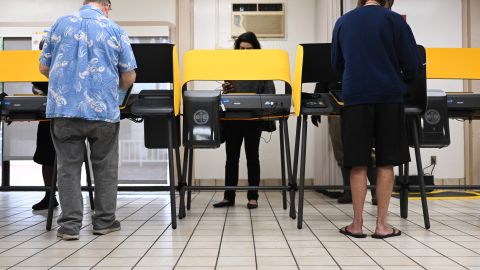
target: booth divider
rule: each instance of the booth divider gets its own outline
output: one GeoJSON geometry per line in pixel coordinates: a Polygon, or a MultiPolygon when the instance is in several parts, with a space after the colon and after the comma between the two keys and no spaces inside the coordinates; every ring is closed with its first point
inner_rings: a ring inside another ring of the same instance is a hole
{"type": "MultiPolygon", "coordinates": [[[[287,120],[290,114],[291,94],[290,69],[288,53],[282,50],[272,50],[264,49],[262,50],[193,50],[185,53],[183,67],[183,91],[192,91],[187,89],[188,83],[194,81],[259,80],[278,80],[286,83],[286,92],[284,96],[275,95],[282,99],[277,103],[286,106],[288,102],[288,110],[284,110],[272,117],[264,114],[258,117],[246,117],[238,115],[239,120],[277,119],[280,123],[280,157],[282,177],[282,186],[249,187],[227,186],[223,187],[215,186],[192,186],[193,152],[195,148],[205,148],[209,146],[205,144],[196,146],[191,143],[186,143],[188,136],[184,136],[185,151],[183,169],[184,182],[180,184],[180,202],[179,217],[183,219],[186,215],[184,198],[187,191],[187,199],[186,208],[190,210],[191,202],[191,190],[282,190],[283,206],[287,210],[286,191],[290,192],[290,218],[296,218],[295,205],[295,199],[296,183],[292,177],[290,149],[287,120]],[[288,185],[285,181],[288,177],[288,185]]],[[[195,95],[185,94],[185,98],[189,97],[187,102],[195,102],[195,98],[202,99],[207,103],[209,97],[212,103],[216,100],[213,92],[208,97],[195,95]]],[[[200,120],[204,119],[207,124],[208,110],[200,110],[195,106],[196,110],[191,113],[200,120]]],[[[258,99],[261,95],[243,95],[237,98],[258,99]]],[[[236,113],[229,113],[229,118],[224,120],[235,121],[236,113]]],[[[192,127],[185,127],[185,123],[193,123],[184,119],[184,129],[188,130],[192,127]]],[[[211,148],[219,147],[219,144],[212,144],[211,148]]],[[[220,104],[217,104],[217,110],[220,110],[220,104]]],[[[226,95],[231,99],[236,97],[226,95]]],[[[184,99],[184,107],[187,101],[184,99]]],[[[184,117],[192,117],[185,114],[184,117]]],[[[271,103],[267,101],[264,105],[271,103]]],[[[221,95],[219,90],[217,95],[221,95]]]]}

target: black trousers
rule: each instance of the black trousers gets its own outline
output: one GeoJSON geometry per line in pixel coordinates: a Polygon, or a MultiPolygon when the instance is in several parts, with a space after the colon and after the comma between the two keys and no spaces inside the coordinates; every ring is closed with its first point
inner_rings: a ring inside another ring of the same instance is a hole
{"type": "MultiPolygon", "coordinates": [[[[254,121],[226,121],[224,126],[226,150],[225,183],[226,186],[238,186],[239,170],[239,162],[241,147],[244,140],[245,142],[245,151],[247,163],[248,177],[249,186],[259,186],[260,178],[259,144],[260,144],[262,122],[254,121]]],[[[232,190],[224,192],[224,199],[234,203],[236,193],[232,190]]],[[[248,191],[247,196],[248,200],[258,200],[258,191],[248,191]]]]}

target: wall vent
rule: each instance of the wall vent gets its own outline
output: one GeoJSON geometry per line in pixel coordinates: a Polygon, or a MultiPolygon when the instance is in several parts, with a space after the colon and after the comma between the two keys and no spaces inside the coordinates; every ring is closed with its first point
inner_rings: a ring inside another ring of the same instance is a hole
{"type": "Polygon", "coordinates": [[[269,4],[242,3],[234,4],[232,6],[231,37],[236,38],[241,34],[248,31],[254,32],[259,38],[285,38],[285,16],[284,3],[267,3],[269,4]]]}

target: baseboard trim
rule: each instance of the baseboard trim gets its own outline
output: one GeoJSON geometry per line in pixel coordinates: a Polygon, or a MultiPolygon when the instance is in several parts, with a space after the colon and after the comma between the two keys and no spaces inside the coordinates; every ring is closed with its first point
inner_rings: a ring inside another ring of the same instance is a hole
{"type": "MultiPolygon", "coordinates": [[[[225,183],[224,179],[196,179],[194,180],[193,181],[193,186],[223,186],[226,184],[225,183]]],[[[260,182],[260,186],[280,186],[282,181],[280,180],[282,179],[262,179],[260,182]]],[[[248,180],[246,179],[240,179],[239,182],[239,186],[248,186],[248,180]]],[[[305,179],[305,184],[306,186],[311,185],[313,185],[313,179],[305,179]]]]}

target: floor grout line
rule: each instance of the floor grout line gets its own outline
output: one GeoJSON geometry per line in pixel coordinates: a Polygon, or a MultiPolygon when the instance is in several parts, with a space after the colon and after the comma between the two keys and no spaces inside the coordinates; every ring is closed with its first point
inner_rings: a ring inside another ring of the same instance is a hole
{"type": "MultiPolygon", "coordinates": [[[[195,232],[196,228],[197,228],[206,212],[207,211],[210,204],[211,200],[215,196],[216,192],[214,192],[211,198],[208,202],[204,210],[198,220],[197,223],[193,229],[191,234],[185,245],[185,246],[182,251],[173,268],[174,269],[176,268],[179,262],[188,246],[189,243],[195,232]]],[[[200,192],[199,193],[200,195],[200,192]]]]}
{"type": "MultiPolygon", "coordinates": [[[[293,259],[294,259],[297,269],[301,269],[300,268],[291,247],[289,242],[281,225],[273,208],[269,198],[268,199],[267,193],[264,193],[265,197],[266,198],[269,205],[275,218],[280,229],[289,249],[293,259]]],[[[287,212],[289,208],[287,206],[287,210],[283,210],[287,212]]]]}
{"type": "MultiPolygon", "coordinates": [[[[53,232],[46,232],[39,227],[46,223],[37,215],[31,215],[22,208],[28,203],[21,204],[15,199],[18,194],[0,193],[0,215],[8,216],[0,219],[0,269],[17,269],[20,264],[31,270],[46,265],[45,269],[56,269],[71,262],[81,269],[94,269],[106,267],[136,269],[191,269],[197,268],[208,269],[263,269],[267,266],[283,269],[389,269],[393,268],[418,269],[441,269],[480,269],[480,233],[477,229],[480,216],[473,211],[480,208],[480,201],[440,201],[430,202],[432,228],[429,232],[423,228],[422,208],[419,202],[410,202],[410,219],[402,219],[398,213],[398,201],[393,199],[388,213],[392,223],[403,229],[402,239],[382,240],[340,238],[337,228],[352,217],[351,205],[338,205],[336,201],[314,192],[306,192],[304,230],[296,230],[297,221],[289,218],[288,211],[281,207],[282,200],[281,192],[260,192],[265,201],[259,209],[251,210],[237,206],[221,210],[211,207],[219,192],[197,192],[193,198],[191,215],[180,221],[178,233],[172,230],[168,208],[170,196],[163,193],[146,196],[140,193],[119,195],[118,220],[127,226],[126,232],[113,235],[111,244],[107,244],[110,236],[93,237],[84,230],[85,240],[73,245],[64,244],[54,238],[53,232]],[[156,258],[169,263],[160,266],[156,258]],[[355,253],[343,252],[350,247],[355,253]],[[385,252],[376,253],[376,249],[385,249],[385,252]],[[121,264],[117,259],[121,258],[127,263],[121,264]],[[348,258],[359,258],[349,263],[348,258]],[[124,252],[130,248],[134,253],[124,252]],[[362,262],[370,265],[361,267],[362,262]],[[157,258],[155,254],[163,254],[157,258]]],[[[371,231],[375,224],[375,208],[366,203],[364,214],[366,221],[364,230],[371,231]]],[[[84,216],[88,223],[81,228],[91,230],[90,208],[86,202],[84,216]]],[[[33,201],[38,195],[25,194],[24,201],[33,201]]]]}
{"type": "MultiPolygon", "coordinates": [[[[40,251],[28,257],[12,266],[7,268],[8,269],[9,269],[16,266],[29,259],[42,252],[46,250],[50,247],[62,241],[61,239],[59,240],[58,240],[51,245],[44,248],[40,251]]],[[[44,234],[48,233],[48,231],[46,232],[44,232],[37,236],[33,238],[32,239],[36,238],[44,234]]],[[[88,223],[90,224],[87,224],[80,229],[82,229],[89,226],[92,223],[88,223]]],[[[29,241],[29,239],[21,244],[20,244],[16,246],[12,248],[14,248],[25,243],[29,241]]],[[[95,238],[85,244],[84,246],[86,245],[97,238],[95,238]]],[[[123,207],[129,204],[124,204],[126,205],[122,205],[121,207],[123,207]]],[[[79,249],[83,248],[83,246],[80,248],[79,249]]],[[[92,212],[87,212],[90,213],[92,212]]]]}

